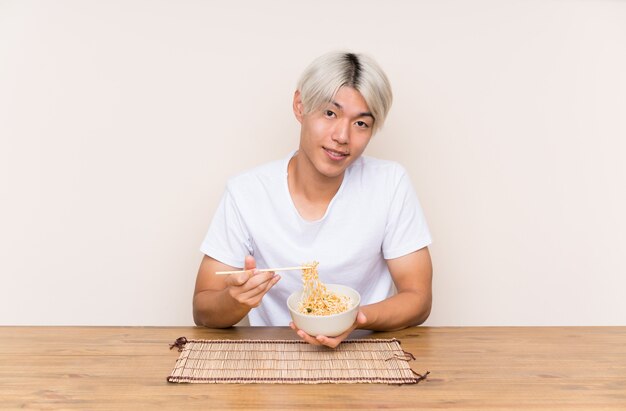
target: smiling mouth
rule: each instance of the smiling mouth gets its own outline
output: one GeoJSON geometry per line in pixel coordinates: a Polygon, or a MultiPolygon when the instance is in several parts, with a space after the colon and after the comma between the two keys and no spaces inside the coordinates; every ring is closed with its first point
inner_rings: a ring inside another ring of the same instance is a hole
{"type": "Polygon", "coordinates": [[[349,153],[342,152],[333,150],[325,147],[322,147],[330,158],[336,160],[340,160],[345,158],[349,156],[349,153]]]}

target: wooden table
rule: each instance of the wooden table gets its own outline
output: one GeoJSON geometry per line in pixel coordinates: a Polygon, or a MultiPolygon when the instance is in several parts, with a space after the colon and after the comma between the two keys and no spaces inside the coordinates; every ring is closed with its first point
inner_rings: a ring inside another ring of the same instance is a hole
{"type": "Polygon", "coordinates": [[[626,410],[626,327],[533,327],[439,328],[419,327],[391,333],[358,332],[356,336],[362,338],[399,338],[403,348],[417,356],[410,366],[417,372],[431,371],[427,379],[416,385],[350,384],[288,385],[256,384],[177,384],[165,382],[178,356],[177,350],[169,350],[169,344],[181,336],[199,339],[294,339],[294,334],[287,328],[238,327],[225,330],[186,327],[0,327],[0,408],[53,409],[181,409],[292,409],[308,407],[314,409],[349,409],[356,410],[385,408],[408,409],[501,410],[505,409],[626,410]]]}

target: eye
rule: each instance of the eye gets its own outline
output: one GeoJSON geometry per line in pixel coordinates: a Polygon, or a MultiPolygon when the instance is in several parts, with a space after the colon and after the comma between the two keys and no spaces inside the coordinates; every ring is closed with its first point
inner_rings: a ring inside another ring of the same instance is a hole
{"type": "Polygon", "coordinates": [[[325,110],[324,113],[325,116],[331,118],[336,117],[336,114],[331,110],[325,110]]]}
{"type": "Polygon", "coordinates": [[[358,121],[354,124],[358,127],[361,128],[369,128],[369,126],[366,122],[362,121],[358,121]]]}

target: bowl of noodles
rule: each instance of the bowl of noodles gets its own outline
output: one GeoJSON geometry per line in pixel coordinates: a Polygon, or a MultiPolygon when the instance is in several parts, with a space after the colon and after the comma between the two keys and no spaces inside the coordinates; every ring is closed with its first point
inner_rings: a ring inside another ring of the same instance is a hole
{"type": "Polygon", "coordinates": [[[356,319],[360,304],[360,294],[350,287],[338,284],[324,284],[320,282],[317,273],[317,262],[303,270],[303,279],[304,285],[303,289],[292,293],[286,301],[294,324],[300,329],[313,336],[322,335],[330,337],[338,336],[352,327],[356,319]]]}

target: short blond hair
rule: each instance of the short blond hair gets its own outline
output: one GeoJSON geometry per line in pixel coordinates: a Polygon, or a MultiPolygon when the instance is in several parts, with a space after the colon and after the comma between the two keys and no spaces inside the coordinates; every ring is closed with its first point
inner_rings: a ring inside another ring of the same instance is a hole
{"type": "Polygon", "coordinates": [[[373,132],[379,130],[383,125],[392,103],[393,97],[390,83],[386,75],[374,59],[366,55],[347,52],[330,52],[315,59],[304,71],[298,83],[297,87],[300,92],[301,98],[305,113],[309,113],[314,110],[333,100],[340,87],[346,86],[354,88],[363,96],[374,119],[373,132]]]}

